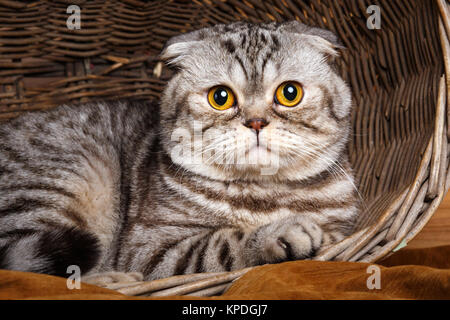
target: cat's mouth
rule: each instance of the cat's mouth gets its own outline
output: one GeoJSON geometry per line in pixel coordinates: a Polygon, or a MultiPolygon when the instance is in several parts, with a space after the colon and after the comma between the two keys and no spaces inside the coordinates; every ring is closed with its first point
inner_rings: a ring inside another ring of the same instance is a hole
{"type": "Polygon", "coordinates": [[[262,165],[266,165],[271,162],[273,157],[276,156],[271,148],[267,145],[263,143],[259,142],[260,143],[256,143],[249,147],[246,151],[245,157],[247,161],[247,164],[252,165],[260,166],[262,165]]]}
{"type": "Polygon", "coordinates": [[[272,151],[272,149],[267,145],[258,141],[258,142],[249,147],[249,148],[246,153],[246,155],[250,154],[252,152],[261,152],[266,151],[264,152],[271,153],[272,151]]]}

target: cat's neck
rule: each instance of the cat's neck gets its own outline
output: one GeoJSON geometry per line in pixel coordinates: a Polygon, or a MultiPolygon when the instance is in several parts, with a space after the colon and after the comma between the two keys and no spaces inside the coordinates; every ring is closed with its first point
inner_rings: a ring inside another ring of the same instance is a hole
{"type": "Polygon", "coordinates": [[[280,179],[279,176],[268,176],[265,178],[256,178],[252,175],[247,177],[235,178],[228,178],[218,174],[213,177],[209,176],[211,175],[194,172],[174,162],[167,153],[164,152],[159,154],[161,168],[165,174],[184,183],[190,183],[193,185],[209,185],[214,187],[214,189],[224,192],[238,193],[250,190],[264,192],[268,190],[273,191],[275,187],[279,191],[287,191],[291,192],[296,189],[302,189],[319,188],[323,185],[327,184],[332,180],[336,180],[345,177],[345,173],[351,170],[349,163],[345,158],[341,164],[333,163],[322,170],[306,177],[299,175],[299,179],[280,179]]]}
{"type": "Polygon", "coordinates": [[[321,173],[308,179],[300,181],[257,181],[241,180],[223,181],[207,177],[190,171],[172,162],[170,156],[160,153],[159,173],[163,186],[162,190],[171,190],[172,199],[181,202],[186,200],[194,202],[197,207],[209,217],[224,217],[228,220],[234,221],[244,225],[257,225],[269,223],[273,220],[288,215],[293,211],[316,210],[315,205],[319,203],[335,202],[342,197],[342,193],[351,194],[352,182],[344,177],[337,178],[330,170],[325,170],[321,173]]]}

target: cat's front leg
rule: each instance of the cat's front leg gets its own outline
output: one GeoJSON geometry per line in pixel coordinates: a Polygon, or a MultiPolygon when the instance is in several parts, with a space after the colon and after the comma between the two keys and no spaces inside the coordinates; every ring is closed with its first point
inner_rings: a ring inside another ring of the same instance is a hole
{"type": "Polygon", "coordinates": [[[295,216],[280,220],[264,226],[260,227],[254,231],[247,241],[244,255],[247,259],[247,264],[252,265],[259,265],[269,263],[277,263],[285,261],[289,261],[307,259],[313,257],[322,246],[324,242],[324,232],[320,226],[312,218],[305,216],[295,216]]]}
{"type": "MultiPolygon", "coordinates": [[[[146,240],[151,246],[141,246],[138,251],[132,250],[138,245],[129,242],[130,247],[123,250],[125,254],[120,260],[127,263],[120,266],[120,270],[128,272],[141,272],[147,280],[169,277],[173,275],[206,272],[214,272],[229,271],[257,265],[312,258],[321,249],[343,238],[344,234],[341,230],[345,222],[329,224],[330,220],[320,221],[310,216],[300,214],[273,222],[269,224],[254,228],[249,228],[226,226],[222,227],[197,229],[193,228],[178,229],[177,233],[173,233],[173,228],[169,226],[149,228],[145,230],[155,238],[163,241],[159,243],[146,240]],[[155,248],[151,252],[142,250],[148,250],[148,248],[155,248]]],[[[131,234],[132,239],[138,238],[131,234]]],[[[143,230],[141,227],[135,230],[143,230]]]]}

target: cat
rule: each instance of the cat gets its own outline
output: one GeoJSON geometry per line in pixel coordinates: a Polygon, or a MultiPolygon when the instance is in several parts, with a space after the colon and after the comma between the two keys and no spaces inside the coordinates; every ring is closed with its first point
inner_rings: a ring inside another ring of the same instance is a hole
{"type": "Polygon", "coordinates": [[[251,266],[310,258],[351,233],[359,211],[357,191],[348,157],[347,142],[350,130],[351,90],[336,71],[335,64],[341,45],[333,33],[294,21],[282,23],[254,24],[243,22],[215,26],[176,36],[168,41],[160,57],[175,70],[158,103],[125,100],[92,102],[80,105],[63,105],[52,110],[27,113],[0,125],[0,268],[66,276],[68,266],[76,264],[86,276],[111,272],[142,274],[148,280],[190,273],[229,271],[251,266]]]}

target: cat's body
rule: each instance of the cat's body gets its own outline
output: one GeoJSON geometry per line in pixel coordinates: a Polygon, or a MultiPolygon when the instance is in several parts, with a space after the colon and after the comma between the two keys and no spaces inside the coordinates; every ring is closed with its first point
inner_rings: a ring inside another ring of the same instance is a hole
{"type": "Polygon", "coordinates": [[[335,53],[329,33],[294,23],[282,25],[246,25],[219,26],[176,38],[169,42],[162,56],[181,68],[166,88],[159,106],[125,101],[110,103],[103,102],[77,106],[63,106],[50,111],[27,114],[0,126],[0,268],[66,275],[68,265],[78,265],[84,273],[114,271],[143,273],[147,279],[166,277],[175,274],[231,270],[259,264],[307,258],[350,233],[357,214],[356,194],[346,149],[351,101],[349,90],[327,60],[335,53]],[[305,93],[298,105],[287,108],[273,102],[276,87],[287,81],[300,82],[305,93]],[[214,109],[208,104],[207,89],[224,86],[233,91],[237,102],[228,109],[214,109]],[[176,156],[177,147],[190,147],[197,134],[206,138],[194,155],[204,155],[213,149],[216,153],[199,161],[176,156]],[[246,155],[254,162],[236,163],[208,161],[213,157],[231,155],[246,155]],[[262,158],[271,160],[272,171],[263,173],[262,158]],[[301,58],[305,65],[292,70],[292,62],[301,58]],[[180,127],[189,140],[173,135],[180,127]],[[281,60],[284,49],[291,54],[281,60]],[[308,36],[292,40],[292,36],[308,36]]]}

